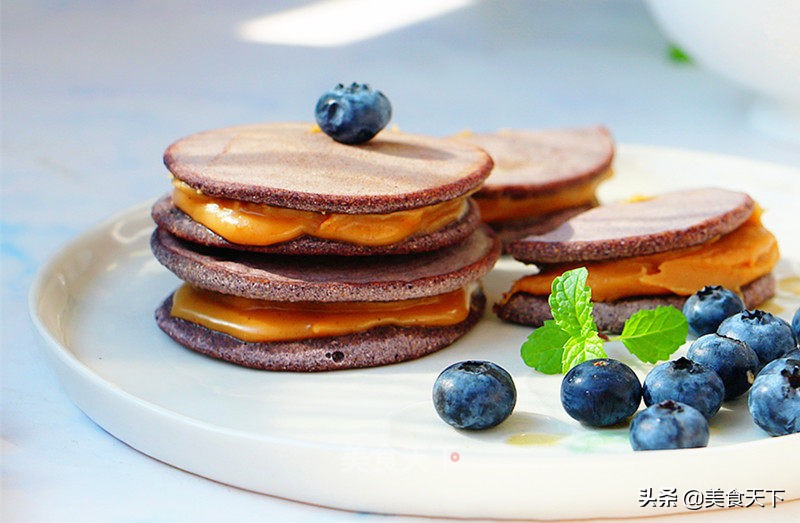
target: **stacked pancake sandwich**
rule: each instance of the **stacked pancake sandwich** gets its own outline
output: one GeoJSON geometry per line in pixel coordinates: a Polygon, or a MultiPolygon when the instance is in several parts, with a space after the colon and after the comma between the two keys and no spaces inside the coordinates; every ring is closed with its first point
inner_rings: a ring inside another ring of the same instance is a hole
{"type": "Polygon", "coordinates": [[[210,131],[186,137],[169,146],[163,159],[173,178],[173,192],[155,203],[151,213],[158,227],[150,240],[155,258],[185,282],[156,310],[157,325],[175,341],[197,352],[248,367],[273,370],[314,371],[382,365],[417,358],[447,346],[467,332],[481,316],[485,301],[479,282],[499,258],[500,243],[480,221],[470,194],[477,190],[492,169],[492,160],[482,149],[454,141],[386,131],[369,142],[356,146],[337,143],[306,122],[243,126],[210,131]]]}
{"type": "Polygon", "coordinates": [[[552,317],[547,300],[553,279],[567,270],[581,266],[587,267],[597,325],[603,332],[620,333],[626,319],[637,310],[671,304],[680,309],[688,296],[707,285],[721,285],[741,294],[748,308],[755,308],[775,294],[775,282],[771,272],[780,258],[776,239],[761,223],[761,209],[747,194],[716,188],[700,188],[667,193],[648,199],[641,199],[600,206],[575,216],[550,232],[510,243],[508,249],[517,260],[537,265],[539,272],[518,280],[494,308],[499,317],[512,322],[537,326],[552,317]]]}
{"type": "Polygon", "coordinates": [[[603,127],[537,130],[503,130],[490,134],[462,133],[457,138],[485,149],[493,158],[495,166],[490,177],[474,198],[480,208],[482,219],[496,231],[504,245],[532,234],[541,234],[553,229],[571,217],[597,205],[596,190],[601,182],[612,175],[611,166],[614,153],[614,142],[608,130],[603,127]]]}

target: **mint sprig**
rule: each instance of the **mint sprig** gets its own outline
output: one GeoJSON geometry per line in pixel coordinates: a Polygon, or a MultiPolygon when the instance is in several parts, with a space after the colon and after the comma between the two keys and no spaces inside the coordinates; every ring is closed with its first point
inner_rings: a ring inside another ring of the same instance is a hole
{"type": "MultiPolygon", "coordinates": [[[[585,266],[565,272],[553,280],[548,301],[554,319],[545,321],[543,326],[535,329],[521,347],[521,356],[526,365],[546,374],[565,373],[574,366],[587,360],[607,357],[604,347],[604,341],[599,335],[594,319],[590,287],[586,284],[588,271],[585,266]]],[[[663,306],[653,310],[640,310],[626,321],[622,333],[618,338],[630,352],[643,362],[652,363],[666,359],[685,342],[688,331],[688,323],[681,312],[670,306],[663,306]]]]}

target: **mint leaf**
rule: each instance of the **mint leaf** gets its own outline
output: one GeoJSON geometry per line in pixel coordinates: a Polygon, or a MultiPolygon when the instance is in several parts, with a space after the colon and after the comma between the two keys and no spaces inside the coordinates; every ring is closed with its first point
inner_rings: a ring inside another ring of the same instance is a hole
{"type": "Polygon", "coordinates": [[[607,354],[604,350],[604,342],[595,331],[588,334],[582,337],[570,337],[565,344],[563,350],[561,372],[566,373],[573,367],[585,361],[598,358],[606,358],[607,354]]]}
{"type": "Polygon", "coordinates": [[[565,272],[553,280],[551,287],[551,294],[548,300],[556,324],[572,337],[581,338],[588,336],[592,332],[596,333],[597,329],[593,317],[593,306],[591,300],[591,290],[586,284],[588,272],[585,266],[565,272]]]}
{"type": "Polygon", "coordinates": [[[654,310],[641,310],[632,315],[625,323],[624,327],[619,339],[631,353],[643,362],[652,363],[668,359],[686,340],[688,332],[688,322],[682,313],[673,306],[661,306],[654,310]]]}
{"type": "Polygon", "coordinates": [[[525,364],[545,374],[556,374],[562,371],[562,354],[564,346],[570,336],[552,320],[547,320],[542,327],[535,329],[521,347],[521,355],[525,364]]]}

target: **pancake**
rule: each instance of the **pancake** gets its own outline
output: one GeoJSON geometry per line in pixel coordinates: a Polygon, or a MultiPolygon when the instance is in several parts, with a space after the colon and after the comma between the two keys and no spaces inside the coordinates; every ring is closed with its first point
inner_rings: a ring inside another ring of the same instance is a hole
{"type": "Polygon", "coordinates": [[[540,234],[556,227],[572,216],[597,204],[595,191],[598,184],[611,175],[611,168],[614,152],[614,143],[609,131],[603,127],[535,130],[504,130],[488,134],[464,133],[456,138],[485,149],[492,157],[495,163],[494,169],[484,185],[474,197],[480,206],[483,218],[501,237],[503,244],[533,234],[540,234]]]}
{"type": "MultiPolygon", "coordinates": [[[[688,296],[666,295],[625,298],[609,302],[594,302],[593,307],[594,318],[600,332],[620,333],[626,320],[640,309],[654,309],[660,306],[671,305],[681,310],[688,296]]],[[[547,296],[538,296],[518,291],[505,304],[494,304],[494,312],[502,319],[515,323],[537,327],[542,326],[545,320],[553,319],[547,296]]],[[[776,285],[774,276],[770,273],[742,287],[741,292],[747,309],[754,309],[775,295],[776,285]]]]}
{"type": "Polygon", "coordinates": [[[382,304],[407,300],[424,299],[466,289],[469,307],[465,317],[456,323],[444,325],[381,325],[339,335],[277,341],[247,341],[173,315],[173,294],[156,310],[156,320],[160,328],[181,345],[206,355],[240,365],[267,370],[296,371],[318,371],[376,366],[415,359],[447,346],[470,330],[482,315],[486,300],[477,281],[492,268],[500,254],[500,241],[483,225],[458,245],[423,254],[361,257],[267,255],[199,246],[179,239],[158,228],[151,238],[151,247],[157,259],[188,284],[224,295],[284,303],[298,303],[301,310],[314,309],[321,303],[343,304],[365,302],[382,304]]]}
{"type": "Polygon", "coordinates": [[[538,327],[551,316],[547,298],[553,278],[567,270],[584,265],[588,270],[587,284],[591,287],[596,321],[600,329],[613,333],[620,332],[625,320],[637,310],[666,305],[681,307],[687,297],[706,285],[721,285],[741,294],[749,308],[757,307],[775,294],[775,281],[771,273],[779,258],[777,240],[760,223],[761,210],[748,194],[716,188],[702,188],[672,192],[647,199],[604,205],[577,215],[552,231],[513,242],[506,247],[517,260],[538,265],[539,273],[519,279],[493,310],[501,319],[538,327]]]}
{"type": "Polygon", "coordinates": [[[361,256],[423,252],[439,249],[463,240],[480,224],[476,210],[469,196],[478,189],[492,169],[493,161],[483,149],[456,141],[391,131],[384,132],[363,145],[345,145],[334,141],[309,123],[275,123],[217,129],[188,136],[168,146],[163,158],[173,177],[173,193],[154,204],[152,215],[157,224],[179,237],[202,245],[276,254],[361,256]]]}
{"type": "Polygon", "coordinates": [[[478,280],[490,270],[500,255],[500,241],[480,222],[477,206],[468,198],[485,180],[494,163],[482,149],[462,143],[396,132],[383,132],[364,145],[339,144],[309,124],[266,124],[223,129],[196,134],[173,143],[163,157],[173,177],[174,192],[156,202],[151,213],[158,226],[150,240],[155,258],[185,282],[156,310],[156,322],[173,340],[195,351],[239,365],[267,370],[316,371],[383,365],[416,358],[445,347],[470,330],[482,314],[486,302],[478,280]]]}
{"type": "Polygon", "coordinates": [[[451,326],[415,327],[379,326],[365,331],[340,336],[281,342],[244,342],[234,337],[170,315],[172,296],[168,298],[156,312],[156,320],[160,328],[179,344],[202,354],[238,365],[264,370],[310,372],[371,367],[396,363],[416,359],[446,347],[468,332],[482,316],[485,300],[483,293],[478,290],[472,295],[469,316],[463,321],[451,326]]]}
{"type": "Polygon", "coordinates": [[[379,246],[367,246],[306,236],[267,246],[235,244],[226,240],[203,225],[193,220],[173,204],[171,196],[167,195],[156,202],[151,213],[154,220],[160,228],[186,241],[205,246],[274,254],[362,256],[371,255],[404,254],[433,251],[460,242],[472,233],[481,222],[475,202],[470,202],[466,213],[455,222],[431,233],[412,236],[402,242],[379,246]]]}
{"type": "Polygon", "coordinates": [[[734,230],[745,222],[753,212],[755,202],[745,193],[715,188],[700,188],[672,192],[641,201],[613,203],[592,209],[576,216],[552,231],[536,236],[530,236],[510,244],[507,249],[514,258],[524,262],[537,264],[605,260],[658,253],[699,244],[734,230]]]}
{"type": "Polygon", "coordinates": [[[151,239],[151,248],[157,260],[181,279],[198,287],[225,294],[255,299],[294,302],[302,301],[325,302],[388,301],[419,298],[449,292],[476,281],[490,271],[500,254],[499,240],[487,229],[481,226],[460,244],[424,254],[362,257],[306,256],[265,256],[261,254],[199,247],[179,239],[160,229],[156,229],[151,239]]]}
{"type": "Polygon", "coordinates": [[[593,180],[602,175],[611,165],[614,153],[614,144],[610,132],[604,127],[536,130],[517,130],[507,129],[488,134],[470,133],[459,135],[459,139],[482,148],[488,152],[495,162],[494,169],[479,193],[479,197],[514,196],[526,196],[555,191],[593,180]]]}
{"type": "Polygon", "coordinates": [[[164,163],[174,177],[207,195],[285,208],[325,213],[360,214],[382,214],[432,205],[466,195],[479,187],[492,170],[493,160],[480,148],[456,141],[386,130],[362,145],[342,145],[307,123],[274,123],[242,126],[213,130],[191,135],[170,145],[164,155],[164,163]]]}

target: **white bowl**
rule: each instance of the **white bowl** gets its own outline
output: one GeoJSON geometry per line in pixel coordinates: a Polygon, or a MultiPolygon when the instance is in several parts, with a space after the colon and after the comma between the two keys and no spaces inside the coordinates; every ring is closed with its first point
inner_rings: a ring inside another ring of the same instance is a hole
{"type": "Polygon", "coordinates": [[[668,38],[687,52],[699,64],[753,91],[758,96],[750,114],[752,123],[771,134],[800,141],[800,0],[646,0],[650,12],[668,38]]]}

